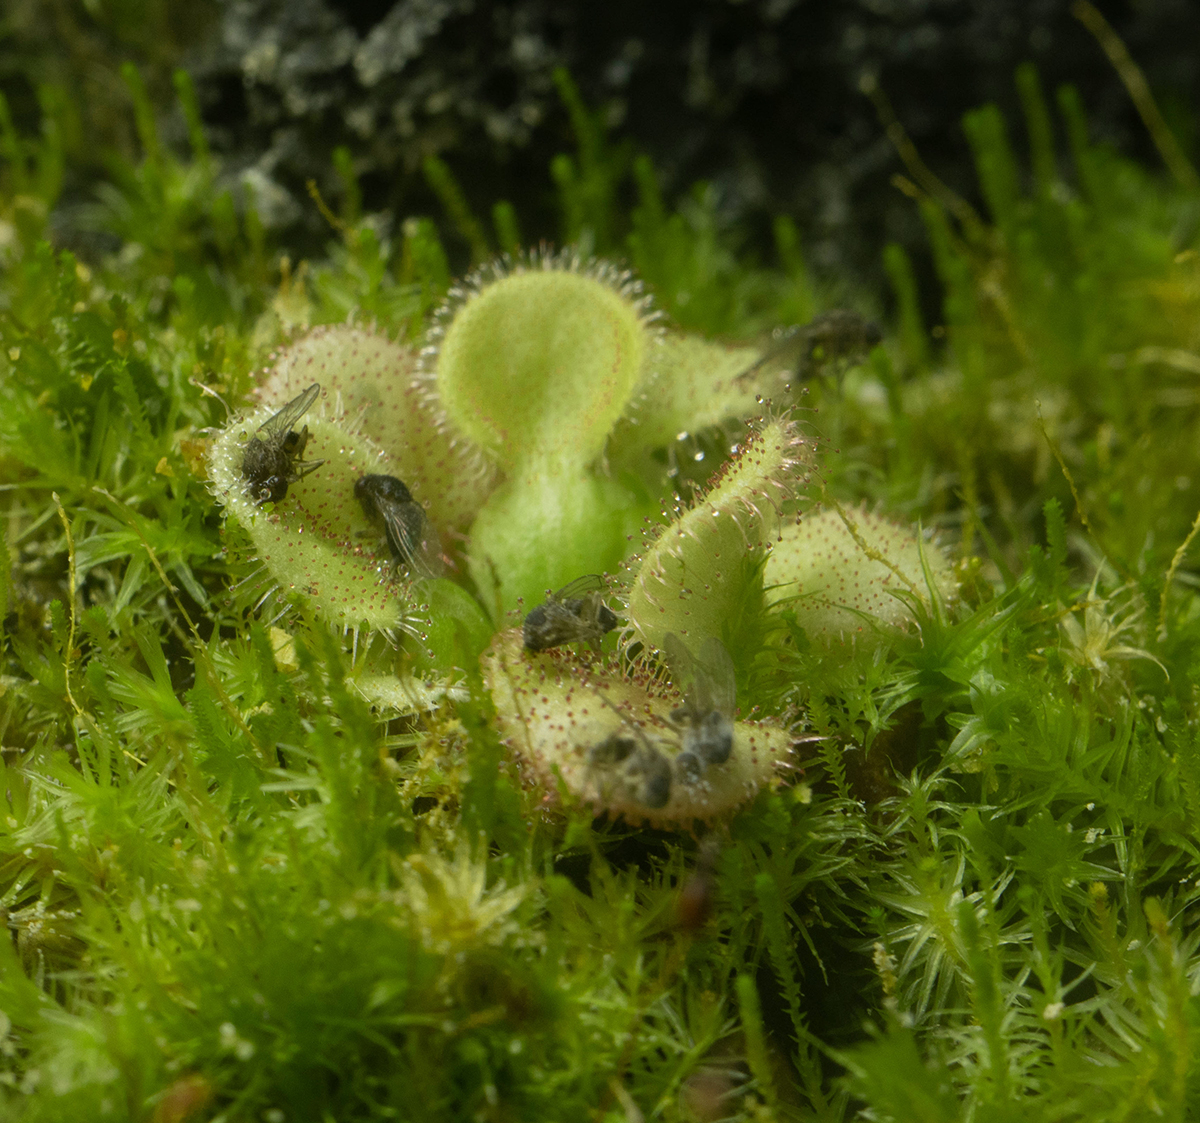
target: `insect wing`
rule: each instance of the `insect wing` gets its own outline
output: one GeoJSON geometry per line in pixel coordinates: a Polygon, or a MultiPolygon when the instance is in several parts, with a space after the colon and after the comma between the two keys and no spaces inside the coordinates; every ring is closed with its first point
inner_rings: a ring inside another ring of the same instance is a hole
{"type": "Polygon", "coordinates": [[[395,552],[408,564],[414,575],[430,578],[439,576],[444,570],[438,537],[425,515],[423,508],[415,502],[390,502],[380,504],[380,512],[384,521],[389,542],[395,552]]]}
{"type": "Polygon", "coordinates": [[[320,393],[321,385],[314,383],[265,421],[259,428],[258,432],[264,432],[271,438],[287,437],[286,435],[315,402],[320,393]]]}
{"type": "Polygon", "coordinates": [[[768,369],[788,370],[798,366],[806,343],[803,326],[796,325],[783,329],[777,329],[761,356],[757,360],[736,376],[735,381],[739,382],[751,379],[768,369]]]}
{"type": "Polygon", "coordinates": [[[734,714],[736,707],[736,672],[731,658],[725,646],[716,637],[708,637],[702,645],[695,666],[695,691],[697,704],[703,711],[715,711],[729,717],[734,714]]]}
{"type": "Polygon", "coordinates": [[[591,574],[576,579],[548,596],[545,602],[537,606],[526,616],[523,626],[524,643],[527,650],[537,653],[567,643],[586,642],[598,651],[601,638],[618,624],[618,617],[603,602],[602,591],[607,588],[601,575],[591,574]]]}
{"type": "Polygon", "coordinates": [[[675,687],[685,694],[696,673],[696,662],[690,651],[679,637],[674,632],[669,632],[664,635],[662,649],[675,687]]]}
{"type": "Polygon", "coordinates": [[[570,599],[580,597],[590,592],[603,590],[605,586],[602,576],[596,574],[590,574],[579,577],[558,590],[553,595],[553,599],[560,602],[570,599]]]}

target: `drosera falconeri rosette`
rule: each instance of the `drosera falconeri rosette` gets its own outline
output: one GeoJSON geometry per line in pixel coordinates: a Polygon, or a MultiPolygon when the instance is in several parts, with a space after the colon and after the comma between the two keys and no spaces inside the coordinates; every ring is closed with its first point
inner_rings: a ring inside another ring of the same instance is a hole
{"type": "MultiPolygon", "coordinates": [[[[583,574],[609,572],[622,606],[623,666],[660,654],[670,632],[692,651],[720,637],[729,617],[748,596],[768,612],[764,581],[832,597],[841,554],[817,555],[802,576],[790,577],[806,520],[795,518],[815,464],[814,443],[789,413],[766,409],[745,374],[762,354],[758,349],[720,344],[664,329],[636,278],[611,263],[543,249],[479,269],[452,290],[419,348],[358,326],[321,327],[279,354],[259,393],[262,404],[231,422],[212,443],[211,484],[229,514],[244,527],[277,592],[304,603],[327,623],[353,634],[380,632],[409,649],[423,671],[471,670],[478,654],[519,605],[528,609],[583,574]],[[395,476],[424,513],[446,566],[446,577],[394,576],[388,545],[355,498],[355,485],[366,475],[395,476]],[[315,384],[322,388],[304,418],[306,471],[275,504],[251,492],[244,478],[245,449],[264,422],[315,384]],[[669,499],[669,481],[646,465],[676,435],[724,420],[747,426],[704,492],[688,504],[669,499]]],[[[784,767],[792,744],[781,724],[737,722],[734,752],[700,779],[673,781],[669,798],[660,802],[650,774],[674,767],[681,736],[670,720],[670,689],[629,680],[624,687],[572,652],[522,653],[519,630],[496,635],[482,662],[503,730],[533,776],[563,779],[578,798],[652,822],[710,819],[743,802],[784,767]],[[587,720],[523,717],[530,676],[552,673],[562,692],[581,698],[580,674],[610,684],[616,693],[587,720]],[[641,708],[637,717],[619,717],[611,706],[641,708]]],[[[873,599],[861,611],[872,613],[894,575],[864,569],[873,599]]],[[[387,669],[363,667],[363,680],[390,682],[387,669]]]]}
{"type": "Polygon", "coordinates": [[[485,265],[452,288],[418,349],[373,330],[349,326],[321,327],[280,353],[259,394],[264,410],[240,418],[219,437],[212,456],[218,496],[245,527],[280,590],[308,598],[321,616],[335,626],[395,631],[422,616],[418,606],[364,585],[353,562],[348,573],[330,554],[296,545],[305,532],[327,542],[330,551],[361,553],[365,529],[352,503],[335,512],[346,482],[367,473],[392,474],[405,484],[436,530],[461,587],[469,580],[495,625],[520,604],[530,605],[585,572],[617,571],[645,519],[658,513],[654,480],[635,475],[645,460],[638,443],[656,447],[679,431],[742,417],[755,407],[753,389],[736,378],[760,353],[665,330],[636,277],[612,263],[544,249],[485,265]],[[323,390],[311,413],[308,458],[327,462],[266,516],[237,489],[241,455],[257,424],[316,382],[323,390]],[[608,464],[609,451],[625,466],[618,473],[608,464]]]}

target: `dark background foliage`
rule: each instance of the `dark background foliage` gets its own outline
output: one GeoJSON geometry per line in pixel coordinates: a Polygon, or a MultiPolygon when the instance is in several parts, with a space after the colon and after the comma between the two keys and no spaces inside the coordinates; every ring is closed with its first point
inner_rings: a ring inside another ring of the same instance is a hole
{"type": "MultiPolygon", "coordinates": [[[[974,176],[959,120],[967,109],[992,100],[1018,120],[1013,69],[1033,59],[1050,91],[1063,80],[1078,85],[1098,136],[1150,162],[1157,159],[1112,66],[1063,0],[665,0],[657,2],[563,3],[558,0],[202,0],[193,4],[14,0],[0,28],[0,89],[10,98],[19,128],[37,129],[39,83],[67,85],[78,108],[75,195],[68,189],[57,223],[65,240],[77,239],[81,185],[107,145],[134,146],[118,63],[130,57],[142,67],[157,105],[171,105],[170,68],[181,64],[193,71],[213,145],[231,175],[249,177],[265,220],[296,247],[319,246],[327,233],[303,186],[310,176],[336,197],[331,149],[349,147],[368,210],[437,214],[440,209],[419,171],[424,156],[441,155],[481,213],[497,198],[514,199],[527,239],[553,236],[557,228],[548,162],[571,144],[569,119],[552,80],[554,67],[566,66],[589,104],[604,106],[612,131],[652,157],[669,195],[705,179],[718,187],[722,214],[765,251],[773,214],[793,214],[804,232],[809,260],[820,272],[874,283],[879,275],[878,247],[892,239],[915,250],[925,242],[915,210],[888,181],[900,165],[871,101],[859,91],[863,74],[875,75],[926,161],[960,193],[974,194],[974,176]]],[[[1144,70],[1160,104],[1187,149],[1194,148],[1195,124],[1188,111],[1200,90],[1193,49],[1200,38],[1200,8],[1186,0],[1099,3],[1144,70]]]]}

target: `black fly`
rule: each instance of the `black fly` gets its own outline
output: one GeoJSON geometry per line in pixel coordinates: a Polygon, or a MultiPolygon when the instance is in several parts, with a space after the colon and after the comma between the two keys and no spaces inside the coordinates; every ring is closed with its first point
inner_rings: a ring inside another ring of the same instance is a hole
{"type": "Polygon", "coordinates": [[[406,485],[396,477],[383,474],[368,474],[355,481],[354,492],[369,523],[384,534],[395,563],[407,565],[415,574],[425,577],[436,576],[441,569],[437,538],[430,528],[424,510],[414,499],[406,485]]]}
{"type": "Polygon", "coordinates": [[[626,772],[641,778],[640,802],[645,806],[652,809],[660,809],[669,802],[671,790],[671,768],[668,758],[657,749],[647,746],[635,755],[634,759],[626,765],[626,772]]]}
{"type": "Polygon", "coordinates": [[[599,575],[588,575],[577,579],[550,595],[546,601],[529,612],[523,623],[523,640],[526,651],[541,652],[567,643],[586,642],[597,652],[603,636],[617,626],[618,617],[603,601],[604,582],[599,575]]]}
{"type": "Polygon", "coordinates": [[[736,679],[733,663],[723,644],[710,636],[701,646],[699,656],[695,658],[674,632],[664,635],[664,653],[677,686],[690,681],[681,706],[673,710],[670,716],[681,732],[682,747],[676,758],[676,764],[685,782],[696,782],[708,766],[724,764],[732,752],[734,733],[732,717],[736,706],[736,679]]]}
{"type": "Polygon", "coordinates": [[[806,324],[777,331],[765,354],[736,378],[740,381],[755,376],[767,368],[778,370],[792,369],[799,380],[808,379],[828,363],[863,355],[882,340],[882,332],[879,325],[850,310],[834,309],[820,314],[806,324]]]}
{"type": "Polygon", "coordinates": [[[801,329],[804,345],[804,358],[815,364],[865,353],[882,340],[882,332],[879,325],[850,310],[834,309],[820,314],[801,329]]]}
{"type": "Polygon", "coordinates": [[[242,474],[255,501],[260,504],[267,502],[279,503],[286,497],[289,485],[298,481],[322,465],[324,460],[306,462],[302,459],[309,437],[307,425],[298,433],[293,427],[315,402],[320,392],[320,384],[313,384],[263,423],[245,447],[242,465],[242,474]]]}
{"type": "Polygon", "coordinates": [[[669,803],[672,777],[670,763],[666,756],[642,736],[641,744],[622,730],[611,734],[589,751],[589,764],[593,769],[613,771],[618,770],[625,783],[631,783],[639,788],[637,798],[645,807],[657,810],[669,803]]]}

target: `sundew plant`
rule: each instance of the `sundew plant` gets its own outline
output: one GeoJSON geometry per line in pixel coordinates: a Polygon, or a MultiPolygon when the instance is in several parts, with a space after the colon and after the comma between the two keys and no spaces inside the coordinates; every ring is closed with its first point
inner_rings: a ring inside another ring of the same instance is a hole
{"type": "Polygon", "coordinates": [[[469,212],[449,166],[425,165],[444,216],[364,215],[349,153],[337,153],[341,198],[314,200],[331,225],[324,257],[295,262],[207,149],[187,75],[175,83],[192,142],[186,156],[164,146],[136,71],[126,72],[144,157],[113,165],[92,217],[114,252],[84,260],[49,238],[65,164],[52,95],[41,136],[17,135],[0,101],[0,603],[0,1116],[18,1121],[685,1120],[1187,1120],[1199,1117],[1200,597],[1193,542],[1200,519],[1200,177],[1173,147],[1167,176],[1091,142],[1085,109],[1069,86],[1047,99],[1032,68],[1020,69],[1021,123],[985,106],[965,118],[984,209],[952,194],[912,154],[900,183],[924,219],[941,289],[941,315],[926,323],[906,252],[880,247],[893,292],[878,302],[808,272],[793,223],[779,218],[772,261],[752,260],[705,185],[665,201],[650,163],[613,144],[564,74],[559,81],[580,145],[551,166],[564,224],[557,247],[523,244],[517,208],[499,199],[487,221],[469,212]],[[251,441],[276,441],[286,493],[266,496],[245,456],[251,441]],[[579,634],[544,647],[521,627],[536,605],[579,634]]]}

